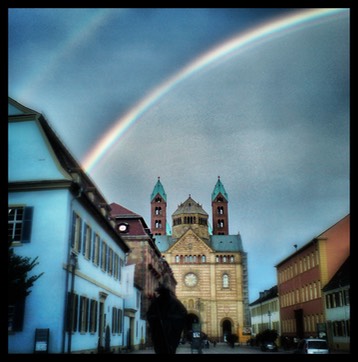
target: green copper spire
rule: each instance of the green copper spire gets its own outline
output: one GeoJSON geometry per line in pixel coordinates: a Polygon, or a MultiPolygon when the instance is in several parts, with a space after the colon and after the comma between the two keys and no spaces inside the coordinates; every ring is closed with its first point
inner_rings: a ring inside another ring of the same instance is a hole
{"type": "Polygon", "coordinates": [[[217,197],[220,192],[228,202],[228,196],[226,191],[220,179],[220,176],[218,176],[218,180],[212,193],[212,201],[214,201],[216,197],[217,197]]]}
{"type": "Polygon", "coordinates": [[[162,183],[160,181],[160,177],[158,177],[158,180],[155,186],[151,195],[151,202],[157,194],[161,194],[160,195],[166,203],[167,199],[166,194],[163,187],[162,183]]]}

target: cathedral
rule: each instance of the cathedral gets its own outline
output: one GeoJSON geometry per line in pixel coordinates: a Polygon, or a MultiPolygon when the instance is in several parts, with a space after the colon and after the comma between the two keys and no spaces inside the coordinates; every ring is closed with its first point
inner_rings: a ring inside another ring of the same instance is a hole
{"type": "Polygon", "coordinates": [[[247,254],[244,250],[240,234],[234,235],[229,235],[228,195],[219,177],[211,195],[212,213],[212,229],[210,225],[208,213],[190,195],[176,210],[171,216],[171,228],[167,219],[167,196],[159,177],[151,195],[151,231],[154,235],[156,244],[163,256],[170,266],[177,282],[176,289],[176,295],[186,307],[188,312],[187,330],[198,328],[207,335],[210,340],[221,341],[226,341],[226,337],[231,334],[236,334],[240,342],[244,342],[249,338],[250,328],[248,285],[247,254]]]}

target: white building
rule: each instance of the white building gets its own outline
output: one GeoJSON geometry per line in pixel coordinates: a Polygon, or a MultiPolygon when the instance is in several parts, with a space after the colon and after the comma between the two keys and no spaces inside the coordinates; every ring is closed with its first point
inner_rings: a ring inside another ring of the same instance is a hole
{"type": "Polygon", "coordinates": [[[127,347],[136,348],[145,341],[145,321],[140,318],[140,290],[133,286],[133,267],[125,266],[126,255],[130,250],[115,229],[115,224],[110,218],[110,207],[94,183],[84,172],[41,114],[28,108],[9,98],[8,103],[8,155],[9,159],[8,174],[8,234],[16,254],[32,260],[37,257],[39,264],[31,271],[31,275],[43,274],[34,284],[24,304],[18,301],[8,307],[8,353],[29,353],[45,351],[49,353],[95,353],[99,350],[117,351],[127,347]],[[106,328],[110,339],[106,345],[106,328]]]}
{"type": "Polygon", "coordinates": [[[276,285],[268,290],[261,292],[259,298],[250,304],[249,306],[251,317],[251,331],[253,336],[267,329],[276,330],[279,336],[281,334],[280,325],[280,315],[278,294],[276,285]]]}
{"type": "MultiPolygon", "coordinates": [[[[327,338],[330,348],[337,351],[350,351],[350,332],[351,328],[350,321],[350,285],[349,256],[330,281],[326,285],[323,289],[325,304],[326,322],[327,338]]],[[[320,336],[325,338],[326,336],[320,336]]]]}

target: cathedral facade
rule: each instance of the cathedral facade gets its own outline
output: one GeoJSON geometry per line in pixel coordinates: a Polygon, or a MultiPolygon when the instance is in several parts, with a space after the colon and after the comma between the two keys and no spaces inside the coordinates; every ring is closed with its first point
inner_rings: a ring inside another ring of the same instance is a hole
{"type": "Polygon", "coordinates": [[[190,195],[177,209],[171,216],[171,229],[167,220],[167,196],[159,177],[151,195],[151,230],[154,235],[156,244],[164,257],[171,267],[177,283],[176,288],[176,295],[186,307],[188,311],[187,331],[199,328],[206,334],[210,340],[225,341],[228,335],[237,334],[241,343],[247,339],[250,324],[248,288],[247,254],[244,250],[240,234],[234,235],[229,235],[228,195],[219,177],[211,195],[212,211],[212,231],[210,226],[208,213],[190,195]]]}

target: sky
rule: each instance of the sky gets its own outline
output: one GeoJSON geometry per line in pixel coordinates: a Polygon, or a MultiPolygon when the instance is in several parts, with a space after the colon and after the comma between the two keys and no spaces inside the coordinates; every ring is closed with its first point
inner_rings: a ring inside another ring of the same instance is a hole
{"type": "Polygon", "coordinates": [[[349,9],[241,8],[60,8],[8,8],[8,95],[22,104],[43,114],[64,144],[89,175],[109,204],[115,202],[141,215],[150,227],[150,196],[159,176],[167,194],[168,222],[176,208],[190,196],[211,216],[211,194],[219,176],[228,194],[229,234],[241,234],[244,249],[248,255],[249,301],[257,300],[259,292],[276,285],[276,265],[304,245],[333,225],[350,212],[350,136],[349,9]]]}

